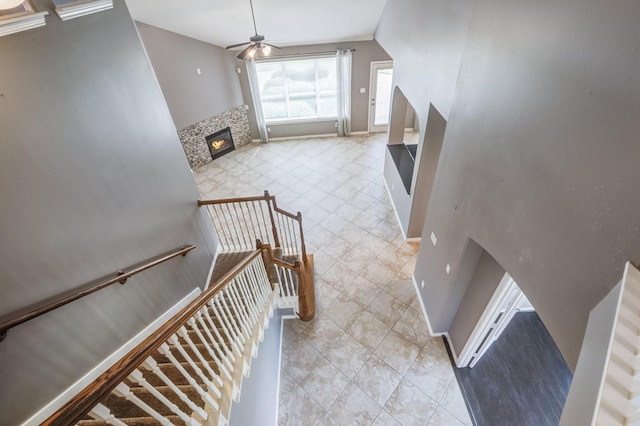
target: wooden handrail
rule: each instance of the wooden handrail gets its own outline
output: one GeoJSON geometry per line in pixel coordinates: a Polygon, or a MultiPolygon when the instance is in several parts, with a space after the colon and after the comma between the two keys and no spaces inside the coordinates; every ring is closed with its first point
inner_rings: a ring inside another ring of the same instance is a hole
{"type": "Polygon", "coordinates": [[[125,284],[128,278],[180,255],[185,256],[190,251],[197,247],[193,245],[182,247],[155,259],[137,264],[124,270],[120,270],[113,274],[113,277],[97,283],[93,282],[79,288],[74,289],[62,294],[30,306],[18,311],[6,315],[0,318],[0,342],[4,340],[9,329],[28,321],[53,310],[107,287],[116,283],[125,284]]]}
{"type": "Polygon", "coordinates": [[[174,316],[100,376],[91,384],[69,401],[55,413],[42,423],[42,425],[56,425],[64,426],[77,423],[81,419],[97,404],[120,383],[127,378],[129,374],[147,359],[157,349],[174,334],[213,297],[241,272],[248,264],[261,254],[261,249],[250,254],[241,262],[174,316]]]}

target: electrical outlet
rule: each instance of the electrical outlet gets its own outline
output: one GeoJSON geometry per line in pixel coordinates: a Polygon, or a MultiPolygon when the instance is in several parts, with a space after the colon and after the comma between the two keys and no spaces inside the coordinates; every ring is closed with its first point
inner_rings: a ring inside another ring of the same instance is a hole
{"type": "Polygon", "coordinates": [[[434,233],[432,232],[431,231],[431,235],[430,237],[434,247],[437,243],[437,239],[434,233]]]}
{"type": "Polygon", "coordinates": [[[267,132],[270,133],[271,132],[271,128],[269,127],[267,127],[267,132]]]}
{"type": "Polygon", "coordinates": [[[391,187],[391,191],[394,191],[395,187],[395,184],[392,184],[391,187]]]}
{"type": "Polygon", "coordinates": [[[197,75],[201,75],[201,70],[200,68],[196,68],[196,71],[197,75]]]}
{"type": "Polygon", "coordinates": [[[445,269],[447,274],[449,274],[451,270],[451,268],[449,264],[447,264],[445,269]]]}
{"type": "Polygon", "coordinates": [[[424,280],[423,279],[421,282],[421,288],[423,288],[424,290],[425,284],[424,280]]]}
{"type": "Polygon", "coordinates": [[[241,72],[241,68],[237,67],[239,68],[236,68],[237,73],[240,74],[241,74],[242,70],[241,72]]]}
{"type": "Polygon", "coordinates": [[[364,88],[360,88],[360,92],[361,94],[365,94],[366,93],[366,89],[364,88]]]}

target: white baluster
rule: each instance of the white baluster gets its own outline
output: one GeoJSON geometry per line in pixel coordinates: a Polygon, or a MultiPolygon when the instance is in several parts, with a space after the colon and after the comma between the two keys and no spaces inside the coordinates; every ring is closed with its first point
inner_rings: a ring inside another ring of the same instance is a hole
{"type": "Polygon", "coordinates": [[[241,346],[245,343],[246,339],[243,333],[238,327],[237,322],[233,320],[233,316],[226,302],[222,292],[220,292],[214,300],[215,304],[220,307],[221,318],[225,321],[230,330],[232,330],[237,338],[241,341],[242,345],[241,346]]]}
{"type": "MultiPolygon", "coordinates": [[[[215,335],[216,339],[212,339],[222,358],[232,372],[233,368],[232,366],[236,356],[233,353],[233,348],[230,348],[225,344],[224,339],[210,314],[208,308],[210,306],[205,306],[199,313],[198,319],[203,328],[210,333],[215,335]],[[219,340],[220,344],[217,344],[219,340]]],[[[221,325],[223,324],[219,321],[221,325]]]]}
{"type": "Polygon", "coordinates": [[[196,381],[184,368],[171,352],[171,349],[167,343],[163,343],[159,349],[159,352],[166,356],[178,370],[185,378],[188,382],[196,391],[200,396],[202,400],[212,405],[215,409],[219,409],[219,405],[208,393],[204,391],[196,381]]]}
{"type": "Polygon", "coordinates": [[[140,371],[136,369],[127,377],[132,381],[139,384],[144,388],[152,395],[179,417],[183,421],[188,425],[197,426],[201,425],[201,424],[182,411],[177,405],[173,403],[165,396],[150,384],[149,384],[140,371]]]}
{"type": "Polygon", "coordinates": [[[164,417],[151,407],[132,393],[129,387],[123,383],[121,383],[112,391],[116,396],[124,398],[137,406],[152,417],[159,421],[161,425],[167,426],[170,425],[174,425],[168,419],[164,417]]]}
{"type": "MultiPolygon", "coordinates": [[[[180,342],[176,334],[169,338],[167,342],[171,344],[183,357],[195,372],[196,374],[219,399],[221,395],[219,390],[209,378],[205,375],[201,369],[192,358],[180,343],[180,342]]],[[[212,379],[217,381],[222,388],[223,383],[215,372],[212,376],[212,379]]],[[[182,327],[184,329],[184,333],[188,332],[182,327]]]]}
{"type": "Polygon", "coordinates": [[[182,401],[189,406],[192,411],[198,414],[202,418],[206,420],[208,417],[207,413],[193,401],[173,383],[173,381],[167,377],[164,373],[158,366],[156,361],[152,357],[148,357],[140,366],[150,371],[151,371],[167,385],[178,397],[182,401]]]}
{"type": "Polygon", "coordinates": [[[101,404],[98,404],[92,408],[92,410],[87,414],[92,418],[96,420],[104,421],[104,422],[114,426],[127,426],[127,425],[114,416],[107,407],[101,404]]]}
{"type": "Polygon", "coordinates": [[[223,299],[226,303],[227,301],[231,312],[234,313],[237,319],[237,324],[241,330],[246,340],[250,340],[251,336],[251,331],[249,327],[243,311],[235,297],[233,291],[235,284],[236,279],[234,279],[229,285],[226,289],[227,291],[225,292],[228,297],[223,299]]]}
{"type": "Polygon", "coordinates": [[[239,338],[237,338],[236,334],[231,330],[227,320],[224,313],[214,301],[213,299],[208,303],[211,308],[213,313],[220,323],[222,327],[223,331],[227,336],[230,343],[238,356],[242,357],[242,351],[238,343],[239,338]]]}
{"type": "MultiPolygon", "coordinates": [[[[208,342],[204,337],[199,329],[197,324],[194,318],[191,318],[188,323],[196,333],[210,355],[213,358],[221,372],[230,380],[231,376],[223,362],[213,350],[210,346],[208,342]]],[[[184,337],[187,342],[197,354],[201,361],[207,368],[212,375],[216,373],[209,367],[208,363],[196,348],[195,345],[188,335],[184,337]]],[[[223,358],[221,359],[225,359],[224,353],[220,349],[217,342],[213,339],[213,343],[216,347],[223,358]]],[[[200,312],[198,312],[199,319],[202,323],[200,312]]],[[[207,329],[205,326],[205,332],[207,329]]]]}

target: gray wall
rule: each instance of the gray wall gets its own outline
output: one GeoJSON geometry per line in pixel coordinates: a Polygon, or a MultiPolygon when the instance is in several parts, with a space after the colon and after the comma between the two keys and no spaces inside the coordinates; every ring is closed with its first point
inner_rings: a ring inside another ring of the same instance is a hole
{"type": "Polygon", "coordinates": [[[640,260],[639,194],[636,187],[640,179],[638,134],[640,130],[640,81],[637,77],[640,39],[636,21],[640,13],[640,3],[616,2],[604,4],[595,0],[575,0],[535,2],[494,0],[473,3],[468,0],[388,0],[375,38],[395,60],[395,81],[415,108],[422,124],[430,102],[448,121],[440,162],[422,236],[428,243],[431,230],[438,236],[438,245],[422,244],[415,275],[428,285],[420,292],[436,332],[445,332],[440,319],[459,309],[459,301],[447,299],[467,238],[472,238],[493,255],[525,292],[571,366],[575,366],[590,310],[619,281],[625,260],[640,260]],[[447,262],[453,267],[450,275],[445,272],[447,262]]]}
{"type": "Polygon", "coordinates": [[[505,272],[492,256],[485,251],[481,254],[464,296],[460,304],[460,309],[458,310],[449,330],[449,334],[450,340],[457,354],[460,354],[475,327],[503,277],[505,272]]]}
{"type": "Polygon", "coordinates": [[[135,22],[161,87],[177,129],[181,129],[245,103],[240,86],[233,53],[219,47],[142,23],[135,22]],[[201,75],[196,74],[197,68],[201,69],[201,75]]]}
{"type": "MultiPolygon", "coordinates": [[[[311,45],[288,47],[273,51],[272,56],[333,51],[340,49],[352,48],[356,49],[352,57],[352,92],[351,96],[352,108],[352,119],[351,130],[355,132],[368,131],[368,118],[370,75],[370,61],[382,61],[391,59],[375,40],[371,41],[359,41],[317,45],[311,45]],[[360,88],[366,88],[366,93],[360,94],[360,88]]],[[[320,123],[306,123],[282,125],[270,125],[271,129],[268,137],[287,137],[337,133],[334,120],[320,123]]],[[[259,136],[247,77],[245,61],[236,60],[236,66],[243,70],[240,79],[244,96],[249,107],[249,118],[251,125],[253,138],[258,140],[259,136]]]]}
{"type": "MultiPolygon", "coordinates": [[[[243,380],[240,401],[232,405],[229,421],[230,426],[277,426],[277,414],[279,390],[278,386],[280,373],[279,366],[282,338],[282,312],[276,308],[273,316],[270,320],[269,328],[264,332],[264,340],[260,343],[257,357],[252,361],[250,376],[243,380]]],[[[300,321],[295,318],[288,321],[300,321]]]]}
{"type": "Polygon", "coordinates": [[[49,1],[34,0],[37,10],[50,10],[44,27],[0,38],[0,228],[0,312],[1,316],[189,243],[199,246],[185,258],[179,257],[130,279],[123,287],[118,284],[10,330],[5,341],[0,344],[0,425],[17,424],[36,412],[194,288],[204,284],[217,242],[205,212],[196,208],[197,191],[168,110],[124,1],[114,0],[114,9],[64,22],[56,16],[49,1]]]}

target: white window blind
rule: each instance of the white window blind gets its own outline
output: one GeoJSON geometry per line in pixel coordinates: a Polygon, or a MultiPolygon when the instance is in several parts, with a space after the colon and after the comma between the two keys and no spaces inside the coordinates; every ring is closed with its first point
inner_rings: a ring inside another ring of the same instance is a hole
{"type": "Polygon", "coordinates": [[[256,61],[255,65],[263,115],[266,122],[324,119],[336,118],[338,114],[337,83],[337,77],[336,56],[326,57],[272,61],[256,61]]]}

